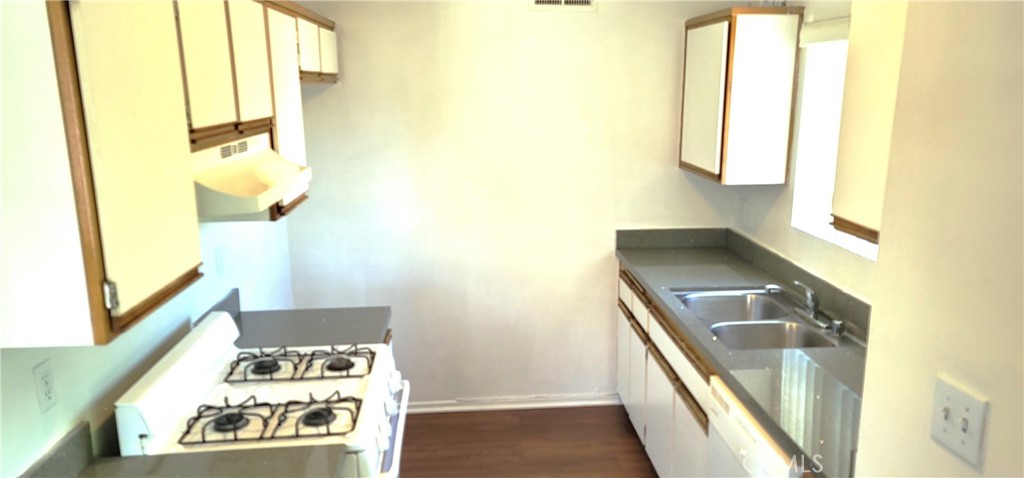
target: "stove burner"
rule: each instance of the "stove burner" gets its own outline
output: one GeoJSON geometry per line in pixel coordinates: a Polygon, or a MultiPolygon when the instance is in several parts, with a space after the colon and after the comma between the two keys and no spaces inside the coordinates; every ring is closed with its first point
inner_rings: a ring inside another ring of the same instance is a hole
{"type": "Polygon", "coordinates": [[[254,361],[251,365],[251,373],[259,375],[269,375],[280,370],[281,366],[277,359],[270,357],[265,357],[254,361]]]}
{"type": "Polygon", "coordinates": [[[340,356],[329,359],[326,364],[326,369],[333,372],[339,372],[348,370],[354,367],[355,363],[347,358],[342,356],[340,356]]]}
{"type": "Polygon", "coordinates": [[[309,411],[303,415],[301,421],[305,426],[316,427],[324,426],[333,422],[336,418],[336,416],[331,409],[325,407],[321,407],[309,411]]]}
{"type": "Polygon", "coordinates": [[[249,419],[239,412],[233,412],[231,413],[226,413],[216,417],[213,422],[213,429],[218,432],[232,432],[243,428],[248,425],[249,419]]]}

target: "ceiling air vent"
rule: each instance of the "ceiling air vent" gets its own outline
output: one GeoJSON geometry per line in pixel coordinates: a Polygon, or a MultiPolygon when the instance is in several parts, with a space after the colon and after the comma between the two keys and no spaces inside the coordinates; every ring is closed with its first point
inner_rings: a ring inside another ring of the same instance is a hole
{"type": "Polygon", "coordinates": [[[532,8],[536,10],[555,11],[596,11],[595,0],[531,0],[532,8]]]}

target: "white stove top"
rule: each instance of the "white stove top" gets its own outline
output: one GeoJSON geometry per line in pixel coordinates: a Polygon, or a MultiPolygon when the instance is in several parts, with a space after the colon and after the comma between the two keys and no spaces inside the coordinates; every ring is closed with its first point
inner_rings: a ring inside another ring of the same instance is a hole
{"type": "Polygon", "coordinates": [[[230,315],[216,313],[209,316],[166,355],[114,404],[122,456],[214,451],[243,448],[341,444],[357,449],[380,447],[384,426],[397,411],[393,395],[401,385],[389,344],[360,344],[358,351],[348,346],[291,347],[279,349],[238,350],[233,344],[239,333],[230,315]],[[267,363],[267,357],[279,357],[276,365],[267,363]]]}

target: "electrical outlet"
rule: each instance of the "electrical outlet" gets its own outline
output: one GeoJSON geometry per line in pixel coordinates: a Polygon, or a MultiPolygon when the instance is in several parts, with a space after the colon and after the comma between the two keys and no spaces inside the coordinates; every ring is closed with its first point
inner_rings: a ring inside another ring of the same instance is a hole
{"type": "Polygon", "coordinates": [[[53,369],[48,358],[33,368],[33,374],[35,383],[37,399],[41,412],[45,413],[52,408],[57,402],[57,398],[55,390],[54,376],[53,369]]]}
{"type": "Polygon", "coordinates": [[[932,413],[932,437],[972,465],[979,466],[981,461],[981,445],[986,423],[988,402],[986,398],[957,384],[947,377],[939,376],[936,385],[934,403],[932,413]]]}

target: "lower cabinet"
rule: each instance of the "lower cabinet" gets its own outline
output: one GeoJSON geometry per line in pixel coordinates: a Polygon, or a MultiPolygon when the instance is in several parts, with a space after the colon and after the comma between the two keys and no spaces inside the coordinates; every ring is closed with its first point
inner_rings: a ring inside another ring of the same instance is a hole
{"type": "Polygon", "coordinates": [[[620,308],[617,312],[618,317],[617,324],[617,373],[616,390],[620,398],[624,405],[628,402],[630,382],[630,353],[631,335],[630,324],[623,311],[620,308]]]}
{"type": "Polygon", "coordinates": [[[673,440],[675,390],[672,381],[655,357],[655,352],[648,352],[648,369],[646,385],[646,431],[647,435],[645,445],[646,452],[658,475],[662,477],[675,476],[672,468],[674,451],[673,440]]]}
{"type": "Polygon", "coordinates": [[[645,340],[642,339],[640,333],[632,327],[628,330],[629,344],[629,389],[628,398],[624,401],[627,412],[635,430],[640,438],[641,442],[646,443],[645,423],[646,401],[646,360],[647,353],[645,340]]]}
{"type": "MultiPolygon", "coordinates": [[[[670,362],[643,330],[627,306],[620,301],[618,308],[617,341],[617,390],[631,422],[645,448],[647,454],[658,475],[662,477],[706,476],[708,469],[708,437],[707,418],[699,403],[670,362]]],[[[660,330],[652,318],[651,331],[660,330]]],[[[640,291],[632,291],[631,296],[641,296],[640,291]]],[[[706,385],[702,381],[691,386],[706,385]]]]}
{"type": "Polygon", "coordinates": [[[706,424],[703,428],[693,414],[681,395],[677,392],[673,396],[674,407],[673,430],[673,447],[671,476],[680,477],[703,477],[708,476],[708,444],[709,438],[706,424]]]}

